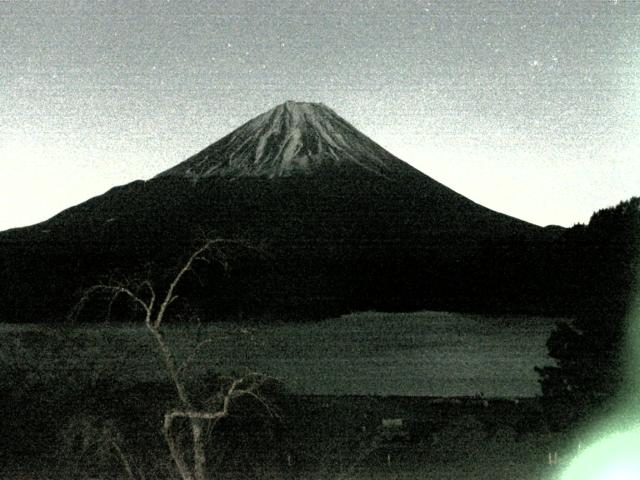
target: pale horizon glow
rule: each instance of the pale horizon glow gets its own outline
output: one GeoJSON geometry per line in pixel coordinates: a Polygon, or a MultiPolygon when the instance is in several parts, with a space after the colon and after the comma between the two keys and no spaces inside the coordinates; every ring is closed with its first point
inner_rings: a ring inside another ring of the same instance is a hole
{"type": "Polygon", "coordinates": [[[47,2],[0,2],[0,21],[7,25],[0,34],[0,86],[0,230],[34,224],[118,185],[149,178],[182,161],[255,116],[289,99],[324,103],[391,153],[479,204],[539,225],[586,223],[593,212],[640,194],[640,13],[631,2],[536,1],[436,2],[413,0],[391,3],[380,0],[319,2],[201,1],[85,2],[54,0],[47,2]]]}

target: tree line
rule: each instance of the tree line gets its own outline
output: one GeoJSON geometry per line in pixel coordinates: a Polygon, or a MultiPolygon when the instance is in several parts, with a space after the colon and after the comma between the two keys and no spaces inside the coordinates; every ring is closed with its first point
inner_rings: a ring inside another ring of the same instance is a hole
{"type": "Polygon", "coordinates": [[[635,197],[616,206],[595,212],[587,225],[578,225],[566,231],[560,240],[559,251],[565,259],[561,269],[568,301],[574,314],[570,321],[558,323],[547,342],[549,355],[556,361],[556,366],[538,368],[544,401],[555,428],[565,428],[589,421],[595,415],[604,413],[616,400],[625,396],[635,383],[631,368],[639,360],[634,358],[633,332],[640,318],[634,308],[638,293],[640,266],[640,198],[635,197]]]}

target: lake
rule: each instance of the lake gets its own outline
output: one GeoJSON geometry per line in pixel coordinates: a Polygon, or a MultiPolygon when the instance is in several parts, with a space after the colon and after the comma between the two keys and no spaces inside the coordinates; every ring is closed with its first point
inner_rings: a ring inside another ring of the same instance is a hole
{"type": "MultiPolygon", "coordinates": [[[[215,371],[237,370],[244,367],[277,377],[294,393],[320,394],[450,396],[522,397],[538,395],[540,391],[534,367],[553,364],[547,353],[545,343],[557,319],[526,316],[492,316],[438,312],[398,313],[363,312],[317,322],[240,325],[228,323],[200,326],[193,325],[167,326],[167,337],[180,358],[185,360],[197,343],[208,338],[213,339],[197,351],[190,366],[194,375],[215,371]]],[[[154,381],[164,377],[151,341],[141,324],[88,326],[2,325],[0,329],[3,339],[0,350],[5,362],[13,358],[44,374],[54,371],[68,371],[71,376],[113,379],[123,382],[154,381]]]]}

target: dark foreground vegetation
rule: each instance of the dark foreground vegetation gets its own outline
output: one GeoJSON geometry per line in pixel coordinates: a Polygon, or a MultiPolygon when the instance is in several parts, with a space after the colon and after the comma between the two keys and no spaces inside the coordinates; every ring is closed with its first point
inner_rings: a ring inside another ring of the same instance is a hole
{"type": "Polygon", "coordinates": [[[575,292],[566,299],[573,306],[575,318],[572,322],[560,322],[547,343],[550,357],[556,360],[556,365],[537,369],[540,375],[545,408],[558,429],[573,429],[605,414],[615,402],[631,402],[637,405],[637,367],[640,337],[638,333],[639,310],[638,295],[640,284],[640,198],[633,198],[614,207],[596,212],[587,226],[576,226],[566,233],[561,250],[575,270],[575,278],[569,290],[575,292]]]}
{"type": "MultiPolygon", "coordinates": [[[[552,478],[568,457],[582,426],[598,416],[603,416],[632,380],[629,376],[632,347],[628,342],[635,281],[639,266],[640,199],[634,199],[594,215],[589,225],[573,228],[552,251],[565,269],[572,266],[560,280],[573,279],[562,289],[576,314],[574,320],[560,324],[549,340],[549,352],[558,365],[539,369],[544,397],[523,400],[406,398],[400,397],[307,397],[288,394],[285,386],[273,381],[261,381],[253,388],[217,375],[189,375],[177,381],[170,359],[176,351],[167,350],[160,324],[164,310],[153,302],[166,286],[154,290],[149,282],[138,283],[138,289],[118,283],[109,288],[111,293],[126,293],[147,313],[145,321],[159,351],[158,371],[167,374],[169,381],[124,383],[118,378],[127,368],[112,376],[97,375],[79,365],[76,372],[50,369],[48,376],[18,356],[5,357],[0,374],[0,439],[2,478],[177,478],[176,457],[167,450],[171,445],[186,453],[191,433],[198,431],[201,452],[194,448],[186,462],[197,464],[196,455],[206,456],[208,474],[181,475],[183,479],[200,478],[440,478],[552,478]],[[219,407],[212,404],[220,392],[232,392],[235,386],[251,394],[240,397],[219,421],[201,423],[197,415],[213,415],[219,407]],[[178,407],[183,411],[175,420],[169,441],[161,432],[164,417],[178,407]],[[189,402],[181,398],[180,388],[190,392],[189,402]]],[[[168,288],[166,304],[173,303],[172,287],[168,288]]],[[[104,298],[108,307],[122,307],[104,298]]],[[[232,378],[253,378],[251,373],[232,378]]],[[[224,264],[224,258],[216,256],[217,264],[224,264]]]]}
{"type": "MultiPolygon", "coordinates": [[[[549,452],[558,452],[560,460],[570,457],[565,436],[548,431],[536,399],[498,400],[478,398],[445,399],[420,397],[289,396],[277,387],[267,393],[276,416],[267,415],[255,404],[249,401],[238,405],[231,416],[207,433],[210,478],[247,479],[298,479],[445,478],[528,479],[551,478],[560,465],[549,465],[549,452]]],[[[78,390],[63,392],[59,385],[40,386],[41,391],[17,392],[4,399],[3,411],[13,413],[2,417],[2,478],[70,478],[124,478],[173,479],[177,477],[160,431],[163,411],[176,400],[169,384],[143,384],[126,389],[112,383],[78,386],[78,390]]]]}
{"type": "MultiPolygon", "coordinates": [[[[268,378],[256,392],[260,399],[246,398],[233,404],[229,417],[206,430],[206,449],[210,478],[391,478],[397,474],[425,478],[425,469],[436,478],[462,478],[456,472],[467,472],[467,458],[473,463],[468,478],[508,478],[515,468],[534,469],[544,466],[548,437],[536,401],[489,401],[486,408],[482,396],[464,402],[437,400],[428,397],[304,396],[291,394],[296,384],[283,377],[283,383],[268,378]],[[385,433],[381,428],[383,418],[402,419],[402,427],[385,433]]],[[[142,323],[133,325],[7,326],[1,331],[4,343],[0,351],[0,423],[3,433],[0,444],[4,456],[0,478],[143,478],[179,478],[162,433],[163,416],[181,404],[152,339],[142,323]],[[130,477],[124,466],[128,464],[134,475],[130,477]]],[[[368,314],[313,324],[255,328],[229,324],[222,326],[176,325],[162,329],[179,365],[192,358],[189,370],[182,370],[185,387],[197,408],[215,411],[218,407],[209,401],[229,383],[217,373],[225,373],[235,378],[247,375],[245,370],[230,371],[225,365],[252,365],[254,356],[267,355],[267,364],[279,361],[268,353],[275,347],[290,353],[290,362],[314,361],[317,383],[329,374],[326,365],[342,365],[366,375],[393,375],[395,365],[416,346],[429,350],[430,342],[445,338],[446,330],[437,321],[443,315],[426,312],[415,321],[402,314],[393,316],[368,314]],[[350,329],[360,329],[342,348],[321,348],[330,342],[339,343],[350,329]],[[423,343],[410,341],[424,329],[436,330],[423,343]],[[371,364],[363,372],[350,356],[369,358],[371,364]],[[327,363],[326,355],[342,356],[345,362],[327,363]],[[213,338],[193,355],[195,345],[213,338]],[[308,352],[308,357],[295,350],[296,345],[308,352]]],[[[476,344],[486,340],[488,332],[473,334],[468,320],[446,326],[451,329],[467,328],[466,362],[486,358],[487,352],[476,344]]],[[[189,424],[177,421],[174,432],[186,448],[189,444],[189,424]]],[[[426,383],[435,381],[427,359],[425,366],[418,363],[426,383]]],[[[359,385],[351,370],[343,374],[354,381],[353,391],[366,390],[367,382],[359,385]]],[[[511,377],[495,370],[495,382],[508,382],[511,377]]],[[[502,345],[506,356],[515,347],[508,341],[502,345]]],[[[401,374],[397,381],[408,381],[410,376],[401,374]]],[[[461,341],[455,333],[448,336],[461,341]]]]}

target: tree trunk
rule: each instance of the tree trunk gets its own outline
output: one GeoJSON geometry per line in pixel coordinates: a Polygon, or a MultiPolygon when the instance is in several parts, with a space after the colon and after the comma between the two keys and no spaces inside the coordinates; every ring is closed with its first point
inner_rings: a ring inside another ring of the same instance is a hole
{"type": "Polygon", "coordinates": [[[194,418],[190,418],[191,422],[193,441],[194,465],[194,473],[196,480],[207,480],[206,467],[206,456],[203,435],[203,420],[194,418]]]}
{"type": "Polygon", "coordinates": [[[180,475],[183,480],[196,480],[191,473],[189,468],[184,459],[183,454],[180,448],[176,443],[172,435],[171,430],[173,421],[173,417],[170,413],[165,415],[163,429],[163,433],[172,458],[180,475]]]}

